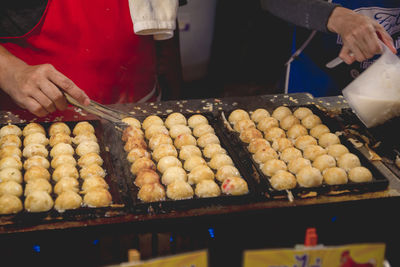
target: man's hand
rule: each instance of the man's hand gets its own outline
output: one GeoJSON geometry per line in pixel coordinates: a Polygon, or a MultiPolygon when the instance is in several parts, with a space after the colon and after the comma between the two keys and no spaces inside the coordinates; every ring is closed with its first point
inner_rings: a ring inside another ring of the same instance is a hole
{"type": "Polygon", "coordinates": [[[327,26],[329,30],[338,34],[341,36],[343,42],[343,46],[339,55],[347,64],[351,64],[356,60],[360,62],[373,57],[374,55],[382,53],[382,48],[380,44],[379,39],[394,53],[398,53],[393,45],[393,41],[391,37],[379,23],[368,17],[357,13],[351,10],[341,7],[336,7],[333,11],[328,21],[327,26]]]}
{"type": "Polygon", "coordinates": [[[82,104],[88,105],[90,100],[86,94],[69,79],[49,64],[30,66],[12,55],[2,47],[0,45],[0,86],[19,106],[28,110],[37,116],[45,116],[57,109],[64,110],[67,106],[66,100],[61,90],[68,93],[82,104]]]}

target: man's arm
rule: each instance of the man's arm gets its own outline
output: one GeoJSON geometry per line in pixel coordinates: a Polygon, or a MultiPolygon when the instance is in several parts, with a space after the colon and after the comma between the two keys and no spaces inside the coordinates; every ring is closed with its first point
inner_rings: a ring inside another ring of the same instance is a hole
{"type": "Polygon", "coordinates": [[[356,60],[360,62],[370,58],[382,52],[379,40],[380,39],[390,48],[393,53],[397,52],[393,45],[393,41],[391,37],[379,23],[368,17],[357,13],[349,9],[321,0],[261,0],[262,7],[277,16],[291,23],[313,30],[324,32],[331,32],[339,34],[343,41],[343,46],[339,55],[347,64],[351,64],[356,60]]]}
{"type": "Polygon", "coordinates": [[[84,105],[88,105],[90,101],[87,95],[70,80],[61,73],[56,70],[52,65],[47,64],[32,66],[29,65],[13,55],[2,46],[0,44],[0,88],[8,94],[19,106],[28,110],[37,116],[44,116],[51,112],[55,111],[56,109],[63,110],[67,107],[67,103],[60,89],[65,91],[84,105]]]}

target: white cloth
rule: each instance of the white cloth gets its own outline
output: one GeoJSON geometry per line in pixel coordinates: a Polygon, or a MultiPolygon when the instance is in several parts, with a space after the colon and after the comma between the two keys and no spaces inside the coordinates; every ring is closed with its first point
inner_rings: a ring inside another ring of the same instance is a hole
{"type": "Polygon", "coordinates": [[[153,35],[155,40],[164,40],[169,39],[173,37],[173,32],[176,27],[176,22],[178,6],[178,0],[129,0],[129,5],[131,17],[133,22],[134,32],[139,35],[153,35]]]}

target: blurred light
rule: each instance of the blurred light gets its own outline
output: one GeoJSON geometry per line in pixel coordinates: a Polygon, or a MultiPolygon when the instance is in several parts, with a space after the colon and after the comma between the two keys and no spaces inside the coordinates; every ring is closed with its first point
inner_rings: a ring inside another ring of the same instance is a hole
{"type": "Polygon", "coordinates": [[[214,230],[213,228],[209,228],[208,231],[210,235],[211,238],[214,238],[215,237],[214,230]]]}
{"type": "Polygon", "coordinates": [[[38,253],[42,250],[41,249],[39,245],[34,245],[33,248],[34,251],[38,253]]]}
{"type": "Polygon", "coordinates": [[[99,243],[99,239],[98,241],[97,239],[93,241],[93,245],[97,245],[99,243]]]}
{"type": "Polygon", "coordinates": [[[335,222],[337,219],[336,215],[335,217],[334,215],[331,220],[333,221],[331,222],[335,222]]]}
{"type": "Polygon", "coordinates": [[[173,242],[173,237],[171,236],[169,240],[171,242],[173,242]]]}

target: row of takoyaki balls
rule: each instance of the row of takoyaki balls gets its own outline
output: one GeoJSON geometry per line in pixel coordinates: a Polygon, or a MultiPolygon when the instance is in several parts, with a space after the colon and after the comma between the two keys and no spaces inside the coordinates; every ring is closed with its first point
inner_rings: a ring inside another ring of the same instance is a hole
{"type": "Polygon", "coordinates": [[[329,185],[345,184],[349,181],[356,182],[366,182],[372,180],[372,173],[366,168],[361,166],[359,158],[342,145],[338,136],[330,132],[329,128],[322,123],[321,119],[308,108],[304,107],[297,108],[294,112],[286,106],[280,106],[273,110],[272,114],[261,108],[251,112],[251,116],[245,111],[241,109],[234,110],[228,117],[229,122],[233,125],[234,130],[240,133],[239,137],[243,142],[248,144],[248,149],[256,163],[258,163],[261,170],[268,177],[273,188],[277,190],[292,189],[298,185],[302,187],[319,187],[323,182],[329,185]]]}
{"type": "Polygon", "coordinates": [[[0,153],[0,179],[1,183],[0,188],[0,213],[4,214],[17,213],[23,209],[22,200],[18,197],[25,196],[24,205],[27,212],[44,212],[54,208],[60,212],[70,209],[74,209],[84,206],[103,206],[110,203],[111,197],[108,191],[100,190],[100,188],[109,188],[103,178],[105,174],[104,170],[100,167],[103,161],[99,155],[99,147],[93,126],[86,122],[80,122],[74,128],[73,132],[75,137],[71,139],[71,129],[64,123],[58,122],[52,124],[49,128],[49,138],[47,138],[44,127],[36,123],[30,123],[21,130],[17,125],[7,125],[0,129],[1,142],[0,153]],[[80,166],[81,177],[84,181],[80,189],[79,174],[76,165],[80,166]],[[75,152],[79,157],[78,163],[75,158],[75,152]],[[83,201],[79,193],[84,193],[83,201]],[[56,197],[54,202],[52,196],[53,192],[56,197]],[[22,143],[20,137],[24,138],[22,143]],[[75,150],[72,145],[77,146],[75,150]]]}
{"type": "Polygon", "coordinates": [[[122,137],[125,142],[125,149],[128,153],[127,159],[132,163],[131,171],[135,176],[135,185],[140,188],[138,196],[141,200],[148,202],[164,200],[166,196],[171,199],[178,200],[192,198],[194,194],[198,197],[213,197],[218,196],[222,193],[235,195],[247,193],[247,183],[240,176],[231,159],[220,145],[220,142],[212,127],[208,122],[207,118],[201,115],[193,115],[187,120],[182,113],[172,113],[163,121],[160,117],[152,115],[146,118],[141,125],[138,120],[126,117],[125,122],[131,125],[124,132],[122,137]],[[222,184],[221,188],[215,181],[215,176],[222,184]],[[205,158],[211,159],[208,163],[205,158]],[[161,182],[160,177],[156,171],[161,174],[161,182]],[[166,187],[165,191],[162,185],[166,187]]]}

